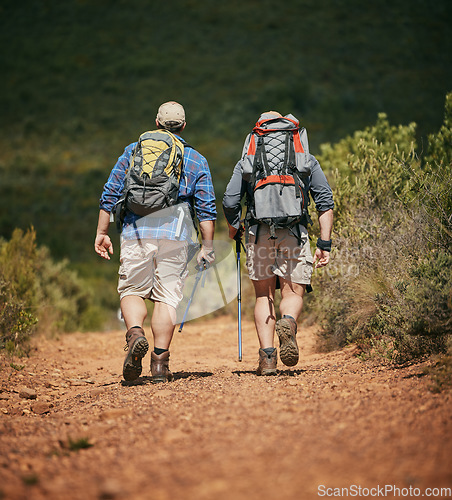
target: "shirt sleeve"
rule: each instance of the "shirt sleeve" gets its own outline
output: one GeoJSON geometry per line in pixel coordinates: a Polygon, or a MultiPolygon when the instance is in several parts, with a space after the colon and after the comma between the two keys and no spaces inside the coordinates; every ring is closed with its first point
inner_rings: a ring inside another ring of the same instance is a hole
{"type": "Polygon", "coordinates": [[[311,165],[310,188],[310,192],[317,210],[321,212],[334,209],[333,195],[332,190],[320,165],[317,159],[311,154],[311,165]]]}
{"type": "Polygon", "coordinates": [[[237,229],[240,227],[240,220],[242,211],[241,202],[242,198],[246,191],[246,184],[242,176],[241,160],[236,165],[223,197],[223,209],[226,219],[230,225],[237,229]]]}
{"type": "Polygon", "coordinates": [[[188,178],[195,173],[195,179],[194,188],[192,192],[193,196],[193,205],[199,222],[208,221],[215,221],[217,217],[214,188],[211,173],[206,159],[195,150],[190,147],[188,157],[189,161],[188,170],[188,178]]]}
{"type": "Polygon", "coordinates": [[[110,174],[108,179],[105,185],[100,199],[100,209],[104,210],[110,213],[121,196],[124,184],[125,174],[129,164],[131,155],[136,143],[133,143],[126,147],[122,155],[118,159],[110,174]]]}

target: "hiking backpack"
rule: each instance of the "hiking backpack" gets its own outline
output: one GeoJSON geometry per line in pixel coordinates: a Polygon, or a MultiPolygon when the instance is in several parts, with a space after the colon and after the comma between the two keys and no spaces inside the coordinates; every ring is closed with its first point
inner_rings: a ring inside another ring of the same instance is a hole
{"type": "Polygon", "coordinates": [[[184,143],[169,131],[159,129],[141,134],[131,156],[130,163],[126,173],[122,195],[117,204],[116,212],[122,223],[126,209],[141,217],[156,211],[176,204],[179,189],[179,185],[183,163],[184,143]]]}
{"type": "Polygon", "coordinates": [[[308,205],[307,180],[311,172],[309,149],[306,130],[299,127],[299,122],[291,114],[284,117],[278,118],[271,114],[263,114],[245,143],[242,164],[242,170],[243,178],[250,182],[252,192],[248,197],[247,203],[248,207],[246,219],[248,224],[263,223],[268,225],[270,229],[270,238],[276,238],[275,230],[282,228],[291,228],[300,223],[306,226],[308,219],[307,209],[308,205]]]}

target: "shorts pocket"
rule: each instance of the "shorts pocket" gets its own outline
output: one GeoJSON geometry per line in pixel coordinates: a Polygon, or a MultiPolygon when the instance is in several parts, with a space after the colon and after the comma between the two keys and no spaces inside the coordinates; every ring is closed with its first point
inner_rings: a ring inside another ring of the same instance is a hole
{"type": "Polygon", "coordinates": [[[121,264],[118,270],[119,280],[126,280],[127,278],[127,276],[125,270],[125,266],[122,264],[121,264]]]}
{"type": "Polygon", "coordinates": [[[311,278],[313,270],[313,258],[311,254],[309,253],[310,254],[306,256],[305,261],[303,267],[303,280],[309,282],[311,278]]]}

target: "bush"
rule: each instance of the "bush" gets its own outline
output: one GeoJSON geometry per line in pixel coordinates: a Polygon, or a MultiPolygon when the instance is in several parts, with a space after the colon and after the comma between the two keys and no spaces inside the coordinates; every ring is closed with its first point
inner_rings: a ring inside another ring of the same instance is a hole
{"type": "Polygon", "coordinates": [[[343,141],[333,147],[324,147],[325,158],[320,158],[321,164],[332,165],[335,154],[338,159],[334,180],[336,202],[334,233],[335,247],[332,254],[332,264],[316,280],[322,291],[320,299],[315,301],[314,307],[323,326],[320,342],[323,349],[333,349],[354,341],[360,345],[366,356],[375,355],[400,363],[447,351],[447,338],[452,333],[451,318],[452,262],[451,247],[451,136],[450,131],[452,104],[448,95],[445,123],[438,135],[430,137],[431,146],[429,154],[422,162],[415,153],[415,126],[391,127],[384,115],[380,115],[376,126],[343,141]]]}
{"type": "Polygon", "coordinates": [[[444,123],[438,133],[429,137],[429,145],[428,152],[422,165],[418,168],[406,162],[403,166],[409,176],[409,189],[405,201],[406,207],[415,211],[422,219],[422,228],[423,238],[430,242],[433,248],[438,248],[450,253],[452,246],[452,186],[450,182],[452,175],[452,93],[447,96],[446,101],[444,123]]]}
{"type": "Polygon", "coordinates": [[[50,334],[69,331],[79,328],[91,302],[91,295],[84,284],[68,266],[67,261],[55,262],[51,259],[48,249],[44,247],[37,248],[35,230],[31,229],[26,232],[16,228],[10,241],[0,242],[0,348],[7,348],[18,353],[26,350],[27,341],[34,332],[50,334]]]}
{"type": "Polygon", "coordinates": [[[11,293],[10,288],[10,283],[1,280],[0,285],[0,349],[5,349],[11,353],[15,352],[20,355],[27,353],[27,342],[29,338],[33,333],[38,319],[26,309],[26,305],[11,293]]]}
{"type": "Polygon", "coordinates": [[[443,353],[447,352],[447,340],[452,331],[452,325],[450,317],[450,298],[452,262],[452,256],[441,253],[433,253],[408,269],[408,279],[394,282],[391,289],[391,293],[377,294],[374,298],[376,309],[375,313],[369,322],[369,329],[373,337],[392,340],[390,358],[399,363],[421,358],[432,354],[443,353]]]}

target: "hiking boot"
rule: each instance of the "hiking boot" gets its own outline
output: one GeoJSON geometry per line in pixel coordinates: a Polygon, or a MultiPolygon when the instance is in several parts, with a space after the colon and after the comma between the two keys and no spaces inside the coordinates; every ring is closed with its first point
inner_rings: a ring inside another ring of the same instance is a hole
{"type": "Polygon", "coordinates": [[[271,354],[267,354],[262,348],[259,351],[259,364],[256,372],[258,376],[265,375],[265,376],[270,375],[277,375],[276,369],[277,361],[277,351],[275,348],[271,354]]]}
{"type": "Polygon", "coordinates": [[[293,366],[297,364],[299,359],[299,351],[296,339],[297,327],[296,321],[291,317],[285,316],[277,322],[275,327],[277,335],[278,335],[280,344],[280,358],[283,364],[287,366],[293,366]]]}
{"type": "Polygon", "coordinates": [[[142,369],[142,359],[148,351],[149,345],[142,328],[138,327],[132,327],[126,333],[126,341],[127,343],[124,350],[128,351],[123,366],[123,376],[125,381],[132,381],[136,379],[141,375],[142,369]]]}
{"type": "Polygon", "coordinates": [[[152,379],[152,383],[169,382],[173,380],[173,375],[169,368],[169,359],[170,355],[169,351],[164,352],[158,356],[154,351],[151,354],[151,364],[150,366],[152,379]]]}

